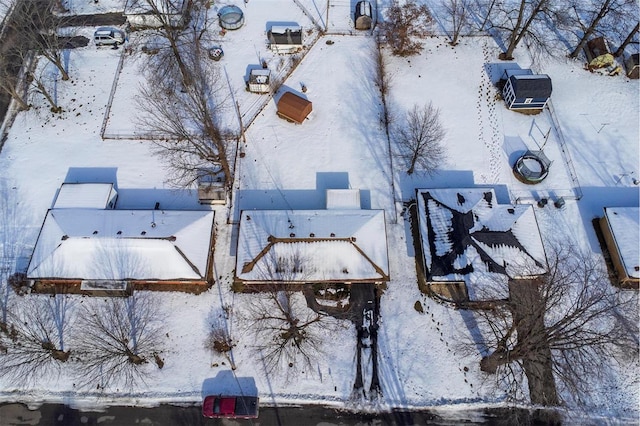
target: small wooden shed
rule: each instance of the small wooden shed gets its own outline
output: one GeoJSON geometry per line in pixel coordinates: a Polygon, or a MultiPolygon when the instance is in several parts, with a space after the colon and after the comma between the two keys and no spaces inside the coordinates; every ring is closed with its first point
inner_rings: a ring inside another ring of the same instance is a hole
{"type": "Polygon", "coordinates": [[[626,70],[626,74],[628,78],[632,79],[636,79],[640,78],[640,53],[636,53],[631,55],[625,62],[626,70]]]}
{"type": "Polygon", "coordinates": [[[509,69],[505,71],[506,78],[506,82],[503,89],[503,98],[508,109],[543,109],[551,96],[552,88],[552,83],[550,77],[544,74],[535,74],[529,69],[509,69]]]}
{"type": "Polygon", "coordinates": [[[312,103],[306,99],[299,96],[291,92],[285,92],[280,98],[277,103],[277,112],[278,116],[287,120],[300,124],[304,121],[312,110],[312,103]]]}
{"type": "Polygon", "coordinates": [[[360,1],[356,4],[354,16],[355,29],[360,30],[367,30],[371,29],[372,25],[372,7],[370,1],[360,1]]]}

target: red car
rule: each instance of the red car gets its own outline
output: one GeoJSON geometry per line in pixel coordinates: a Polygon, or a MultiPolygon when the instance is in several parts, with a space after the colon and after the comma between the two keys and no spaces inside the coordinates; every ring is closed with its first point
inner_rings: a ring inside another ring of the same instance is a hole
{"type": "Polygon", "coordinates": [[[214,418],[240,418],[249,419],[258,417],[258,410],[259,398],[255,397],[218,395],[210,395],[205,397],[202,408],[203,417],[214,418]]]}

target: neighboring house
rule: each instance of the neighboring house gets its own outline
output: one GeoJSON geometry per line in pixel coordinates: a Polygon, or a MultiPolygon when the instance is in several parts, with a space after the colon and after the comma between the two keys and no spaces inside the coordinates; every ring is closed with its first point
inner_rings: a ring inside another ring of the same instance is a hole
{"type": "Polygon", "coordinates": [[[417,189],[417,211],[420,239],[426,283],[434,293],[448,300],[459,302],[504,299],[509,297],[507,282],[517,280],[530,280],[544,274],[546,270],[546,258],[532,205],[503,205],[498,203],[493,189],[479,188],[459,189],[417,189]]]}
{"type": "Polygon", "coordinates": [[[640,53],[636,53],[629,56],[625,63],[627,77],[631,79],[636,79],[640,78],[640,53]]]}
{"type": "Polygon", "coordinates": [[[508,109],[543,109],[550,98],[552,90],[552,83],[550,77],[544,74],[534,74],[530,69],[507,69],[505,72],[506,81],[502,91],[504,100],[508,109]]]}
{"type": "Polygon", "coordinates": [[[55,206],[48,211],[38,237],[27,271],[26,278],[35,291],[57,291],[61,287],[68,292],[92,294],[127,294],[134,289],[200,291],[206,290],[212,282],[214,212],[208,210],[198,211],[166,210],[128,210],[81,207],[58,208],[59,194],[55,206]]]}
{"type": "Polygon", "coordinates": [[[303,46],[302,37],[302,27],[296,24],[292,25],[273,25],[267,32],[267,36],[269,44],[269,48],[276,53],[293,53],[301,50],[303,46]]]}
{"type": "Polygon", "coordinates": [[[258,93],[269,93],[271,88],[270,87],[270,70],[266,69],[252,69],[249,75],[249,79],[247,84],[249,92],[258,93]]]}
{"type": "Polygon", "coordinates": [[[285,92],[279,99],[277,103],[277,115],[282,118],[300,124],[305,120],[312,110],[312,103],[306,99],[291,92],[285,92]]]}
{"type": "Polygon", "coordinates": [[[633,288],[638,289],[640,284],[640,250],[639,246],[640,236],[640,208],[636,207],[606,207],[604,210],[604,215],[600,220],[600,226],[611,260],[618,281],[618,285],[624,288],[633,288]]]}
{"type": "Polygon", "coordinates": [[[241,212],[234,283],[238,289],[259,290],[271,285],[299,286],[306,283],[339,284],[373,283],[380,284],[389,281],[389,271],[384,210],[338,209],[323,210],[245,210],[241,212]]]}

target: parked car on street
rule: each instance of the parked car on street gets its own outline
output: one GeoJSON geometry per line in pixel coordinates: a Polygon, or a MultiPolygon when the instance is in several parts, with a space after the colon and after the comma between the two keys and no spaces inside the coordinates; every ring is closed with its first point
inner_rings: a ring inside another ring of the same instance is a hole
{"type": "Polygon", "coordinates": [[[203,416],[209,418],[240,418],[244,419],[257,418],[259,409],[259,398],[247,396],[223,395],[210,395],[205,397],[202,408],[203,416]]]}

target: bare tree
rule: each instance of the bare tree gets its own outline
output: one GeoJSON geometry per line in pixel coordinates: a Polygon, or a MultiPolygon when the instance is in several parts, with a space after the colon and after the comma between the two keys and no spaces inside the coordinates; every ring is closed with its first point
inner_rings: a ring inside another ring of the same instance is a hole
{"type": "Polygon", "coordinates": [[[576,58],[592,36],[600,31],[608,16],[617,15],[613,18],[617,21],[625,18],[627,11],[631,12],[631,10],[635,4],[635,1],[629,0],[598,0],[592,3],[578,2],[573,2],[570,7],[573,17],[570,22],[572,27],[576,27],[582,32],[576,47],[569,55],[570,58],[576,58]]]}
{"type": "Polygon", "coordinates": [[[304,296],[295,291],[292,286],[309,277],[312,272],[307,259],[296,251],[278,256],[270,254],[255,266],[266,281],[273,283],[264,285],[264,290],[252,296],[253,300],[249,308],[249,323],[248,327],[255,340],[255,348],[261,357],[267,373],[284,372],[288,378],[301,371],[311,371],[312,362],[322,355],[323,333],[334,328],[337,322],[329,316],[315,312],[307,306],[304,296]]]}
{"type": "Polygon", "coordinates": [[[16,32],[22,50],[35,50],[51,62],[59,72],[62,80],[68,80],[69,76],[65,61],[65,52],[63,48],[66,40],[61,34],[61,28],[65,27],[66,19],[56,15],[53,10],[57,3],[44,0],[26,0],[17,2],[9,26],[16,32]]]}
{"type": "Polygon", "coordinates": [[[28,89],[29,83],[27,78],[28,74],[21,69],[22,57],[17,49],[9,49],[0,56],[0,89],[16,101],[20,110],[28,110],[30,107],[28,100],[28,89]]]}
{"type": "Polygon", "coordinates": [[[445,0],[444,6],[450,25],[450,37],[451,39],[450,44],[454,46],[457,44],[462,31],[469,25],[470,9],[470,0],[445,0]]]}
{"type": "MultiPolygon", "coordinates": [[[[638,32],[640,28],[640,22],[636,22],[635,26],[631,29],[623,41],[618,48],[613,54],[614,57],[621,57],[624,52],[627,46],[632,43],[635,36],[638,32]]],[[[635,43],[638,44],[637,40],[635,43]]]]}
{"type": "Polygon", "coordinates": [[[539,45],[543,43],[542,35],[538,27],[534,25],[537,19],[546,13],[549,13],[550,0],[519,0],[515,8],[513,3],[506,1],[501,1],[494,4],[496,9],[492,18],[492,27],[506,34],[507,42],[506,50],[500,54],[500,59],[509,60],[513,59],[513,54],[515,50],[526,37],[532,38],[535,44],[539,45]]]}
{"type": "Polygon", "coordinates": [[[177,74],[170,66],[154,67],[148,77],[148,83],[140,89],[138,122],[142,128],[156,137],[155,143],[157,155],[164,159],[170,170],[172,182],[178,186],[187,187],[204,175],[223,175],[227,186],[231,183],[233,177],[230,160],[233,156],[235,134],[222,128],[221,115],[227,98],[222,76],[219,69],[202,55],[198,46],[194,45],[192,51],[182,57],[187,61],[192,81],[189,86],[175,87],[177,74]]]}
{"type": "Polygon", "coordinates": [[[298,371],[310,371],[312,361],[320,355],[323,340],[321,332],[325,327],[323,319],[328,318],[313,311],[307,307],[303,296],[289,289],[272,287],[254,296],[255,300],[250,307],[251,325],[255,332],[255,347],[261,356],[267,372],[272,373],[283,370],[288,377],[298,371]]]}
{"type": "Polygon", "coordinates": [[[231,352],[235,344],[230,336],[229,329],[227,326],[227,311],[218,313],[211,322],[211,328],[205,344],[206,347],[213,352],[224,355],[233,370],[237,369],[236,368],[231,352]]]}
{"type": "Polygon", "coordinates": [[[157,303],[149,293],[136,293],[127,298],[94,299],[83,305],[79,315],[82,327],[77,328],[75,336],[79,366],[78,372],[81,385],[96,386],[100,389],[120,385],[131,388],[138,382],[144,383],[146,377],[151,374],[146,365],[150,359],[159,360],[158,354],[162,352],[161,328],[161,314],[157,309],[157,303]]]}
{"type": "Polygon", "coordinates": [[[527,376],[532,403],[554,405],[564,396],[573,395],[577,400],[588,391],[587,387],[590,380],[599,373],[599,366],[603,361],[623,352],[638,357],[638,327],[635,320],[630,320],[630,316],[637,314],[637,299],[612,288],[601,260],[575,250],[569,245],[556,245],[548,255],[549,264],[547,273],[539,278],[526,281],[511,281],[509,288],[510,296],[508,302],[495,304],[493,309],[476,312],[483,330],[489,333],[485,336],[487,345],[493,351],[482,358],[480,365],[483,371],[497,375],[508,385],[511,395],[515,395],[523,382],[523,374],[527,376]],[[561,392],[556,392],[556,386],[560,386],[561,392]]]}
{"type": "Polygon", "coordinates": [[[53,296],[42,296],[30,295],[21,300],[14,314],[10,318],[6,333],[9,338],[5,354],[0,357],[0,372],[15,383],[34,383],[38,378],[60,373],[62,364],[68,360],[71,353],[67,346],[67,339],[70,333],[70,326],[73,321],[73,304],[67,295],[58,294],[53,296]]]}
{"type": "Polygon", "coordinates": [[[380,38],[376,36],[376,43],[373,51],[374,63],[374,68],[375,72],[374,77],[374,81],[380,92],[382,104],[382,120],[388,137],[390,131],[391,117],[387,103],[387,98],[390,88],[391,88],[392,78],[388,70],[388,61],[384,55],[380,38]]]}
{"type": "Polygon", "coordinates": [[[437,168],[447,158],[442,142],[446,134],[439,117],[439,110],[430,103],[421,107],[416,105],[408,112],[405,119],[396,129],[394,133],[395,139],[398,146],[399,155],[407,164],[407,174],[413,174],[417,166],[428,174],[434,173],[437,168]]]}
{"type": "Polygon", "coordinates": [[[192,81],[192,77],[189,64],[184,55],[184,46],[190,42],[190,37],[185,31],[185,25],[190,19],[192,14],[198,12],[193,9],[194,2],[191,0],[138,0],[131,3],[131,7],[140,9],[142,11],[149,12],[152,17],[152,24],[147,33],[147,37],[159,37],[168,43],[170,49],[158,51],[162,58],[159,62],[163,62],[170,61],[176,64],[180,73],[181,81],[184,86],[189,86],[192,81]]]}
{"type": "Polygon", "coordinates": [[[422,43],[418,40],[428,35],[428,25],[433,20],[425,4],[419,4],[414,0],[408,0],[400,4],[398,0],[394,0],[388,10],[384,20],[380,24],[380,29],[387,42],[391,47],[393,54],[399,56],[409,56],[417,54],[422,50],[422,43]]]}
{"type": "Polygon", "coordinates": [[[58,113],[62,112],[62,108],[58,103],[56,94],[51,91],[50,87],[54,86],[55,91],[55,84],[56,77],[50,73],[47,66],[49,63],[38,69],[37,62],[31,71],[28,72],[28,77],[35,91],[43,96],[48,104],[51,112],[58,113]]]}

